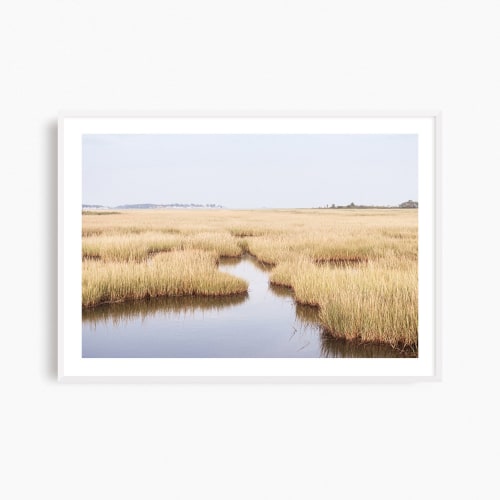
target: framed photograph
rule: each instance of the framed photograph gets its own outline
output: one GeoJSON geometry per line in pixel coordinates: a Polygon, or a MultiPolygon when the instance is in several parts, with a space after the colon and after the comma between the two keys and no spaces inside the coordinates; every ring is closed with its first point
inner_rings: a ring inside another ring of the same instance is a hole
{"type": "Polygon", "coordinates": [[[66,381],[273,382],[392,381],[440,380],[438,296],[440,114],[436,112],[371,112],[247,113],[186,113],[138,114],[63,113],[59,119],[59,380],[66,381]]]}

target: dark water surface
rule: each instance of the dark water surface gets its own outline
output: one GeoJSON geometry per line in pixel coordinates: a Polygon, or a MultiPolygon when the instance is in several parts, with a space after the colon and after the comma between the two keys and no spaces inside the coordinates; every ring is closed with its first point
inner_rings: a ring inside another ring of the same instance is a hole
{"type": "Polygon", "coordinates": [[[218,267],[223,271],[244,278],[249,282],[248,294],[228,297],[169,297],[107,305],[83,311],[82,356],[89,358],[225,358],[230,357],[259,358],[378,357],[401,357],[400,353],[387,346],[360,344],[333,339],[329,334],[323,332],[317,323],[317,309],[309,307],[296,305],[289,289],[268,285],[268,268],[259,264],[255,259],[247,256],[241,259],[227,260],[218,267]]]}

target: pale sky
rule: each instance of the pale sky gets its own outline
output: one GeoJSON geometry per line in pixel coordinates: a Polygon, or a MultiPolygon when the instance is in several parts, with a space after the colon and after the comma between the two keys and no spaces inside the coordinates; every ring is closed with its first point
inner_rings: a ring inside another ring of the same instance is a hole
{"type": "Polygon", "coordinates": [[[417,135],[403,134],[338,135],[330,134],[251,134],[117,135],[102,134],[83,136],[83,203],[109,206],[143,203],[165,204],[176,203],[215,204],[230,208],[305,208],[336,204],[396,205],[409,199],[418,200],[418,178],[417,135]]]}

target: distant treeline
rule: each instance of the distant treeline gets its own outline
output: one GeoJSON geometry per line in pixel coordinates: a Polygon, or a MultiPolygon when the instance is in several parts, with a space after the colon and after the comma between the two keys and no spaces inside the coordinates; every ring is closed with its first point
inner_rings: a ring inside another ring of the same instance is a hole
{"type": "Polygon", "coordinates": [[[393,209],[402,208],[406,209],[411,208],[418,208],[418,202],[411,200],[407,201],[402,203],[398,205],[392,205],[394,206],[387,205],[383,206],[377,205],[358,205],[353,202],[347,205],[338,205],[332,204],[317,208],[330,209],[382,209],[395,208],[393,209]]]}

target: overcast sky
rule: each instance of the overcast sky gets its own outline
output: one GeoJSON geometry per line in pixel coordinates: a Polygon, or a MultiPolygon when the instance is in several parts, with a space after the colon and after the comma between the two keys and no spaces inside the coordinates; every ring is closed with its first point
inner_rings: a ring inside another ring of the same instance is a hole
{"type": "Polygon", "coordinates": [[[319,135],[279,135],[213,134],[159,135],[100,135],[83,136],[83,203],[111,206],[141,203],[169,204],[174,203],[216,204],[231,208],[295,208],[345,204],[394,205],[410,199],[418,200],[417,184],[417,135],[319,135]]]}

